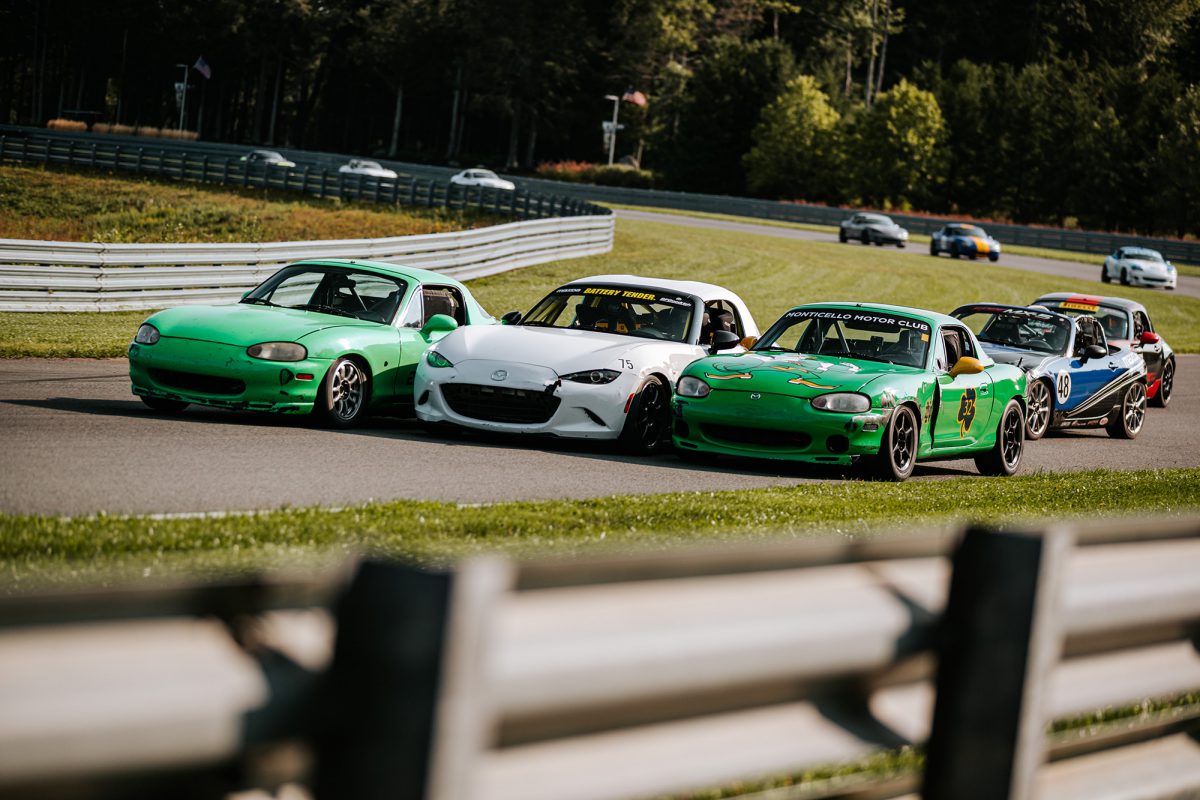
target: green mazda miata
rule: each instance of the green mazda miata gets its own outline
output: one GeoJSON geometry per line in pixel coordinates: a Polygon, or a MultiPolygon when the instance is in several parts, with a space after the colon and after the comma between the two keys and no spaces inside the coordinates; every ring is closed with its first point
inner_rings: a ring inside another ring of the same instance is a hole
{"type": "Polygon", "coordinates": [[[849,464],[866,458],[879,478],[905,480],[919,461],[973,457],[984,474],[1011,475],[1017,470],[1023,453],[1026,379],[1021,368],[995,363],[985,354],[972,332],[957,319],[931,312],[888,305],[825,303],[797,307],[785,313],[746,353],[708,356],[690,364],[679,379],[672,405],[674,444],[682,457],[719,454],[818,463],[849,464]]]}
{"type": "Polygon", "coordinates": [[[461,283],[438,273],[377,262],[340,260],[307,261],[286,266],[233,305],[176,307],[153,314],[141,325],[128,349],[132,390],[152,410],[177,412],[192,403],[223,408],[312,415],[332,427],[351,427],[372,411],[412,414],[414,369],[426,347],[460,325],[496,323],[461,283]]]}

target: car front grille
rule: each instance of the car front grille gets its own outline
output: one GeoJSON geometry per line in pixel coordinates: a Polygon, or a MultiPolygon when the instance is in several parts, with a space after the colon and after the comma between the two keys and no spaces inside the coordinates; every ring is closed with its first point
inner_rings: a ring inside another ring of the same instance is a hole
{"type": "Polygon", "coordinates": [[[794,450],[807,448],[811,443],[811,437],[808,433],[764,428],[750,428],[730,425],[704,424],[702,428],[704,435],[709,439],[762,447],[794,450]]]}
{"type": "Polygon", "coordinates": [[[441,386],[442,395],[452,410],[460,416],[487,421],[517,424],[538,424],[547,422],[554,414],[561,402],[559,398],[545,391],[532,391],[483,385],[448,383],[441,386]]]}
{"type": "Polygon", "coordinates": [[[246,387],[244,381],[236,379],[156,368],[152,368],[149,372],[152,379],[163,386],[181,390],[213,395],[233,396],[242,394],[246,387]]]}

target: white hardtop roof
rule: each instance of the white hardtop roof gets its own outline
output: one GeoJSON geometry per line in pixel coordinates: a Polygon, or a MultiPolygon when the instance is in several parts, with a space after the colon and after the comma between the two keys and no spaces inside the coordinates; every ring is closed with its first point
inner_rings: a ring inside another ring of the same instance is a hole
{"type": "Polygon", "coordinates": [[[664,290],[695,295],[705,299],[726,298],[737,298],[736,294],[721,286],[701,282],[654,278],[624,274],[590,276],[570,281],[568,285],[574,284],[597,283],[624,284],[664,290]]]}

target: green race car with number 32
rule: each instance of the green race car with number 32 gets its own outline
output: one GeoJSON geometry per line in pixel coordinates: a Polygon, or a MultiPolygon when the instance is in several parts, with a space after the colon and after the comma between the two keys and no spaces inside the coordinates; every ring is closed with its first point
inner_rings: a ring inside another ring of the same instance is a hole
{"type": "Polygon", "coordinates": [[[680,376],[672,405],[674,442],[680,456],[724,455],[846,465],[865,459],[879,478],[902,481],[910,476],[917,461],[973,458],[983,474],[1010,475],[1018,471],[1024,447],[1025,375],[1018,367],[994,363],[984,352],[972,332],[957,319],[932,312],[887,305],[844,303],[823,303],[797,307],[787,312],[745,353],[709,356],[691,363],[680,376]]]}

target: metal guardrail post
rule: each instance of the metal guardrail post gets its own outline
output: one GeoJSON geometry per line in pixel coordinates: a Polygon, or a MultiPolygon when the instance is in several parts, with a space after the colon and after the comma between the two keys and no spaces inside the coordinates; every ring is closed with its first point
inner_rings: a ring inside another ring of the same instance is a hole
{"type": "Polygon", "coordinates": [[[1058,607],[1064,565],[1073,542],[1069,531],[1052,527],[1044,533],[999,532],[980,528],[969,529],[953,557],[953,572],[939,639],[936,697],[922,793],[923,800],[1031,800],[1036,773],[1045,755],[1044,701],[1049,675],[1060,656],[1062,638],[1058,607]]]}
{"type": "Polygon", "coordinates": [[[338,626],[333,661],[328,677],[328,703],[316,736],[317,764],[315,794],[318,799],[349,797],[365,800],[424,797],[428,779],[432,735],[453,577],[448,573],[434,573],[396,565],[366,562],[362,566],[337,609],[338,626]]]}

